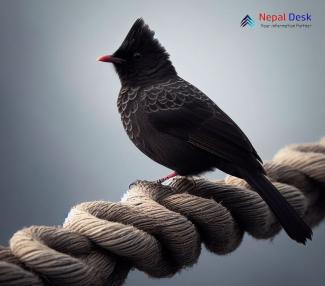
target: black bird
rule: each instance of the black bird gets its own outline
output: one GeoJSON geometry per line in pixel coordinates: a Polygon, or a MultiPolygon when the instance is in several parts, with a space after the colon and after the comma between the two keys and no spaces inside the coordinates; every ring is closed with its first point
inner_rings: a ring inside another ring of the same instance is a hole
{"type": "Polygon", "coordinates": [[[162,181],[177,174],[184,176],[196,175],[217,168],[229,174],[246,180],[250,185],[265,201],[277,217],[282,226],[290,237],[298,242],[305,244],[307,238],[311,240],[312,232],[308,225],[303,221],[292,207],[267,178],[260,158],[247,137],[234,121],[221,110],[213,101],[197,88],[179,77],[165,49],[154,36],[154,32],[149,29],[142,19],[137,19],[120,47],[113,55],[99,57],[99,61],[113,63],[122,85],[118,98],[117,104],[125,130],[132,141],[141,151],[155,161],[175,171],[175,172],[161,180],[162,181]]]}

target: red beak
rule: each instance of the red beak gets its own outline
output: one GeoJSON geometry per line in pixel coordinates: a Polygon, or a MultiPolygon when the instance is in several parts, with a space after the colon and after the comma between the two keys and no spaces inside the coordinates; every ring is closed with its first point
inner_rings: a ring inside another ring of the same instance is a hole
{"type": "Polygon", "coordinates": [[[107,62],[120,64],[121,63],[125,61],[126,60],[116,57],[115,57],[111,55],[103,55],[105,56],[101,56],[97,58],[97,61],[107,62]]]}

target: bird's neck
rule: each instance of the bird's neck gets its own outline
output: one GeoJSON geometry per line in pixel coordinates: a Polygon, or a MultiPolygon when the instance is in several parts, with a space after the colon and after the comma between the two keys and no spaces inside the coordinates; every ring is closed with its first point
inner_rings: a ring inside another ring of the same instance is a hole
{"type": "Polygon", "coordinates": [[[170,62],[160,64],[156,65],[151,68],[147,68],[137,72],[119,76],[122,86],[136,87],[141,86],[151,85],[159,82],[163,82],[171,78],[177,77],[177,73],[174,67],[170,62]]]}

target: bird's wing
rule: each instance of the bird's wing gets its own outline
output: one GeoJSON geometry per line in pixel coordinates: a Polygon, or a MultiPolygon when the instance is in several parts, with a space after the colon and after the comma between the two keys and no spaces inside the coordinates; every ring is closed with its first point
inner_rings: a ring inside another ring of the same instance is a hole
{"type": "Polygon", "coordinates": [[[244,164],[253,159],[257,163],[256,159],[262,162],[259,156],[246,136],[231,118],[224,113],[216,104],[197,88],[183,80],[181,79],[157,85],[144,89],[142,99],[145,110],[148,116],[148,120],[156,130],[175,136],[211,153],[218,157],[233,163],[244,164]]]}

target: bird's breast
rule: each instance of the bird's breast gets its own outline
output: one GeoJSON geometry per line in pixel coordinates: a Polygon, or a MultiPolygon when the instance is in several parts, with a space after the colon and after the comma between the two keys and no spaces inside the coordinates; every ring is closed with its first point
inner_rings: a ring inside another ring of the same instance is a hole
{"type": "Polygon", "coordinates": [[[137,145],[144,144],[141,139],[140,135],[141,131],[141,126],[139,118],[139,111],[141,107],[139,98],[140,96],[140,88],[122,88],[119,95],[117,103],[118,109],[121,116],[122,123],[125,130],[131,140],[137,145]]]}

